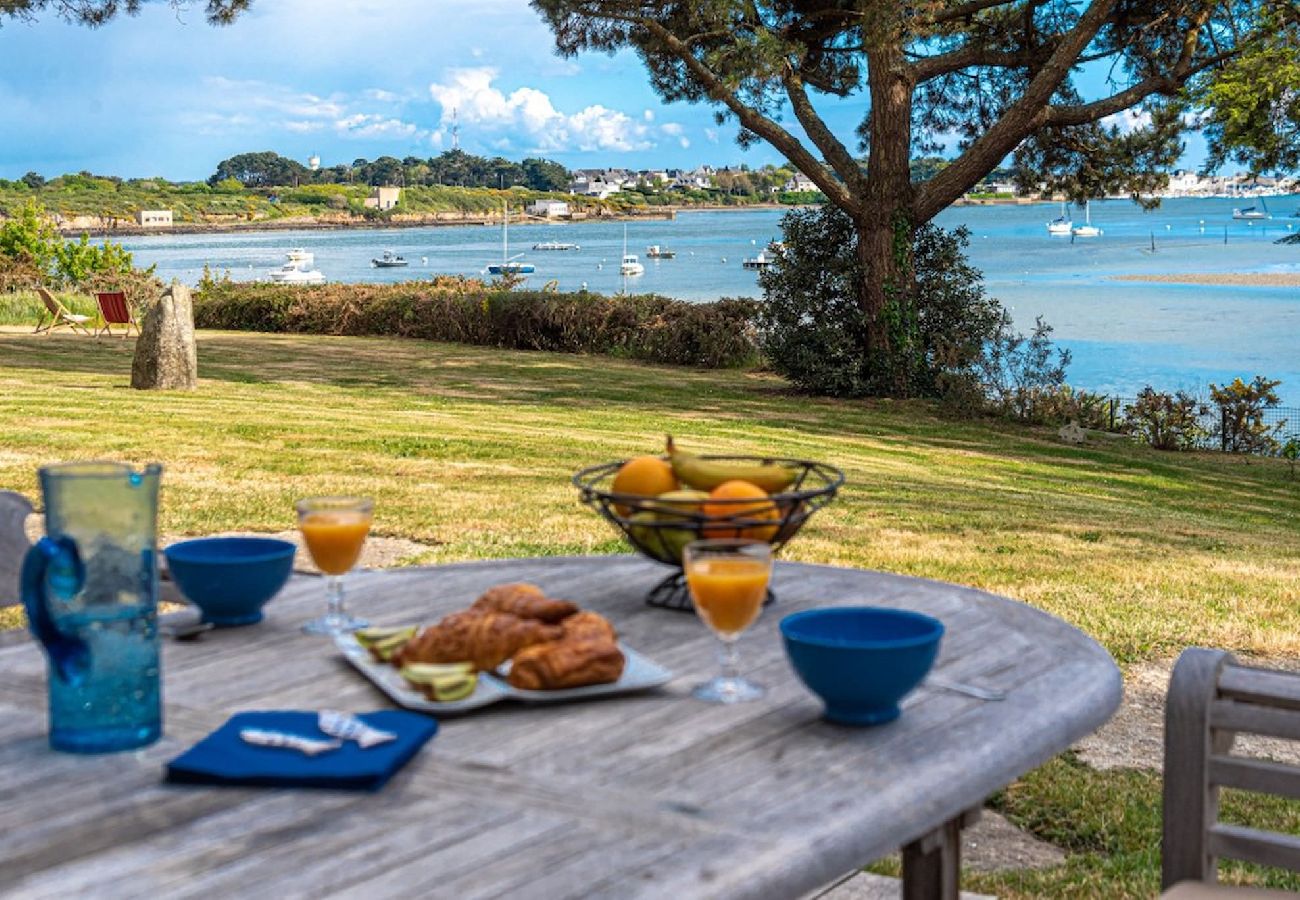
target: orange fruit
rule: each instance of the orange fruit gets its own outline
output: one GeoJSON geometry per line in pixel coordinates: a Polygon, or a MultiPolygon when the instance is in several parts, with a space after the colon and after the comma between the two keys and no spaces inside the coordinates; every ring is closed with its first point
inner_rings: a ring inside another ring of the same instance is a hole
{"type": "MultiPolygon", "coordinates": [[[[651,456],[640,456],[632,459],[623,464],[613,479],[611,489],[614,494],[625,494],[653,498],[661,494],[677,490],[679,484],[669,463],[657,457],[651,456]]],[[[633,510],[622,504],[616,504],[616,509],[620,515],[628,516],[633,510]]]]}
{"type": "MultiPolygon", "coordinates": [[[[705,502],[701,508],[708,519],[741,519],[778,521],[781,514],[765,490],[745,481],[731,480],[717,486],[709,495],[711,501],[733,501],[729,502],[705,502]],[[733,502],[747,499],[753,502],[733,502]]],[[[730,525],[705,525],[703,529],[703,536],[710,538],[745,538],[754,540],[769,541],[776,535],[780,525],[748,525],[744,528],[730,525]]]]}

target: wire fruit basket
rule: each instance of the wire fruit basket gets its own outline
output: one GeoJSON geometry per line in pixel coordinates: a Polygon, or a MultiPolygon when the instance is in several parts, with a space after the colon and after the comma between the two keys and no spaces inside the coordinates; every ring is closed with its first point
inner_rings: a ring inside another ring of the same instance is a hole
{"type": "MultiPolygon", "coordinates": [[[[676,569],[646,595],[647,605],[683,611],[693,610],[682,567],[682,553],[689,542],[707,538],[744,538],[768,541],[776,553],[791,541],[812,515],[832,501],[845,480],[842,471],[825,463],[789,458],[705,455],[698,458],[714,462],[787,466],[796,475],[789,487],[762,500],[751,498],[711,498],[692,502],[613,492],[611,483],[625,461],[613,461],[584,468],[572,477],[583,502],[616,527],[636,551],[647,557],[676,569]]],[[[768,604],[775,599],[769,590],[768,604]]]]}

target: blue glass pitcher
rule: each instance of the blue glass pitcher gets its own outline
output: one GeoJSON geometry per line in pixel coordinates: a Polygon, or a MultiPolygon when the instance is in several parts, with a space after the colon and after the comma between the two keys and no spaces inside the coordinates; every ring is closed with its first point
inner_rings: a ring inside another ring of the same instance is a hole
{"type": "Polygon", "coordinates": [[[47,652],[50,744],[55,750],[83,753],[111,752],[143,746],[157,740],[161,732],[161,699],[157,610],[156,528],[161,466],[150,465],[139,471],[114,463],[69,463],[39,469],[47,535],[28,551],[22,570],[22,597],[31,630],[47,652]]]}

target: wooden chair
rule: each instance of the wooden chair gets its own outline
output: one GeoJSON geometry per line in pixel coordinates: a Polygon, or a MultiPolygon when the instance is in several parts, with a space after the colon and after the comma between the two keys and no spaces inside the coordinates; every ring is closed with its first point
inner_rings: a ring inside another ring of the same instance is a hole
{"type": "Polygon", "coordinates": [[[1280,898],[1297,896],[1287,892],[1216,885],[1218,858],[1229,858],[1300,871],[1300,836],[1270,832],[1217,821],[1220,788],[1231,788],[1300,799],[1300,766],[1231,754],[1235,735],[1242,732],[1300,741],[1300,674],[1242,666],[1227,652],[1192,647],[1182,654],[1172,672],[1166,708],[1163,808],[1162,897],[1189,900],[1217,898],[1280,898]]]}
{"type": "Polygon", "coordinates": [[[32,504],[21,494],[0,490],[0,607],[19,603],[19,576],[24,555],[30,545],[25,532],[25,522],[32,510],[32,504]]]}
{"type": "Polygon", "coordinates": [[[85,323],[91,320],[91,316],[71,313],[50,291],[43,287],[39,287],[35,290],[41,298],[46,310],[36,328],[34,333],[43,333],[49,334],[56,329],[62,327],[69,327],[75,331],[79,331],[89,336],[91,332],[85,327],[85,323]]]}
{"type": "Polygon", "coordinates": [[[125,292],[100,292],[96,293],[97,300],[102,322],[102,327],[97,327],[95,334],[96,338],[102,334],[112,334],[111,326],[116,325],[125,326],[122,335],[124,339],[129,336],[132,326],[139,335],[139,326],[127,301],[125,292]]]}

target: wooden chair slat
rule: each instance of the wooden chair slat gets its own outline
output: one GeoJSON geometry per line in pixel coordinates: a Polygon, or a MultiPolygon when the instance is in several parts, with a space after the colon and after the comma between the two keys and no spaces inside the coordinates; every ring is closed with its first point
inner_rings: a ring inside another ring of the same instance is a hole
{"type": "Polygon", "coordinates": [[[1269,866],[1300,871],[1300,836],[1264,831],[1247,827],[1217,822],[1210,830],[1208,843],[1211,854],[1218,857],[1224,857],[1269,866]]]}
{"type": "Polygon", "coordinates": [[[1231,788],[1300,799],[1300,770],[1293,766],[1268,760],[1226,756],[1213,756],[1209,765],[1209,782],[1222,788],[1231,788]]]}
{"type": "Polygon", "coordinates": [[[1241,732],[1300,741],[1300,712],[1284,708],[1276,708],[1257,703],[1243,703],[1231,700],[1215,700],[1210,705],[1210,723],[1212,728],[1235,732],[1241,732]]]}
{"type": "Polygon", "coordinates": [[[1222,671],[1219,683],[1219,693],[1222,697],[1247,702],[1259,703],[1278,708],[1300,710],[1300,679],[1293,673],[1233,665],[1222,671]]]}

